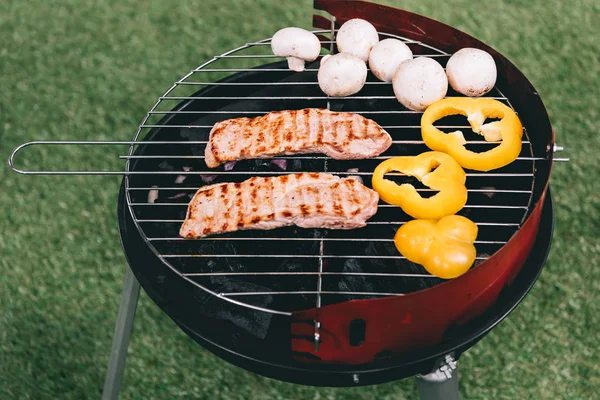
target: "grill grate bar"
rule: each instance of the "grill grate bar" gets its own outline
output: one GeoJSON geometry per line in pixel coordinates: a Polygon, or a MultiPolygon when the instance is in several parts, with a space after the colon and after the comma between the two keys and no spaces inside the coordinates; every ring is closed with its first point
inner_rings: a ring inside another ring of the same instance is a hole
{"type": "MultiPolygon", "coordinates": [[[[265,58],[272,58],[285,59],[286,57],[274,55],[275,54],[257,54],[255,55],[227,55],[215,56],[216,59],[232,59],[255,58],[260,59],[265,58]]],[[[448,55],[442,54],[419,54],[416,56],[423,57],[432,57],[430,58],[438,57],[442,58],[444,57],[448,57],[448,55]]],[[[326,54],[320,54],[318,58],[322,58],[326,54]]],[[[289,71],[289,69],[285,71],[289,71]]],[[[323,43],[325,42],[320,42],[323,43]]]]}
{"type": "MultiPolygon", "coordinates": [[[[250,58],[273,58],[284,59],[287,57],[278,56],[274,54],[258,54],[256,55],[223,55],[215,56],[216,59],[231,59],[250,58]]],[[[320,55],[319,58],[323,56],[324,55],[320,55]]]]}
{"type": "MultiPolygon", "coordinates": [[[[185,221],[182,219],[137,219],[137,222],[144,223],[182,223],[185,221]]],[[[519,223],[507,223],[485,222],[475,222],[476,225],[481,226],[507,226],[505,227],[519,226],[519,223]]],[[[403,225],[408,221],[379,221],[371,222],[367,221],[366,224],[369,225],[403,225]]]]}
{"type": "MultiPolygon", "coordinates": [[[[389,243],[395,240],[392,238],[387,239],[379,238],[305,238],[291,237],[287,238],[279,237],[266,237],[262,238],[238,237],[233,238],[229,237],[222,237],[216,236],[214,237],[192,239],[188,239],[181,237],[149,237],[148,241],[251,241],[255,242],[268,241],[312,241],[339,242],[382,242],[389,243]]],[[[496,244],[501,245],[507,243],[506,241],[487,241],[475,241],[475,244],[496,244]]]]}
{"type": "MultiPolygon", "coordinates": [[[[422,42],[404,38],[398,36],[380,32],[378,33],[385,36],[395,37],[403,41],[404,43],[409,44],[414,44],[423,45],[429,48],[429,46],[423,44],[422,42]]],[[[271,38],[265,41],[257,42],[250,42],[245,45],[252,46],[271,46],[271,38]]],[[[336,43],[334,40],[324,40],[319,43],[326,44],[330,44],[332,45],[336,43]]],[[[330,30],[321,30],[319,31],[311,31],[314,33],[330,33],[330,30]]],[[[446,54],[438,54],[436,55],[448,55],[446,54]]],[[[336,32],[340,29],[335,29],[336,32]]]]}
{"type": "MultiPolygon", "coordinates": [[[[179,85],[188,85],[192,86],[196,85],[217,86],[261,86],[259,87],[268,86],[295,86],[318,85],[318,82],[276,82],[278,83],[270,82],[241,82],[239,83],[223,82],[195,81],[181,81],[176,83],[179,85]]],[[[384,86],[388,86],[391,84],[389,82],[377,81],[368,81],[363,85],[368,86],[379,85],[384,86]]]]}
{"type": "MultiPolygon", "coordinates": [[[[513,226],[518,226],[521,224],[517,223],[508,223],[486,222],[476,222],[474,221],[476,225],[481,226],[504,226],[508,227],[513,226]]],[[[369,221],[365,224],[370,225],[402,225],[408,222],[406,221],[369,221]]]]}
{"type": "Polygon", "coordinates": [[[365,276],[398,277],[423,278],[435,278],[435,276],[428,274],[416,274],[394,273],[375,273],[341,272],[291,272],[270,271],[266,272],[218,272],[184,273],[183,275],[188,277],[207,276],[252,276],[275,275],[280,275],[284,276],[288,275],[297,276],[305,275],[312,276],[322,274],[322,275],[341,276],[365,276]]]}
{"type": "MultiPolygon", "coordinates": [[[[462,208],[470,208],[493,209],[527,209],[527,206],[509,205],[471,205],[467,204],[462,208]]],[[[143,202],[138,203],[130,203],[130,205],[135,206],[152,206],[175,207],[187,207],[189,203],[163,203],[143,202]]],[[[377,207],[382,208],[396,208],[398,207],[393,205],[387,204],[381,204],[377,207]]]]}
{"type": "MultiPolygon", "coordinates": [[[[247,46],[270,46],[271,44],[270,38],[268,41],[258,42],[254,42],[246,43],[247,46]]],[[[321,40],[320,43],[323,44],[329,44],[333,45],[336,41],[328,40],[321,40]]],[[[329,33],[328,29],[327,31],[318,31],[320,32],[313,31],[313,33],[329,33]]]]}
{"type": "MultiPolygon", "coordinates": [[[[204,159],[204,156],[195,156],[191,155],[181,156],[157,155],[137,156],[120,155],[119,159],[193,159],[204,159]]],[[[330,160],[331,158],[324,156],[305,156],[301,157],[291,156],[278,156],[271,158],[264,158],[264,160],[273,160],[282,159],[293,160],[297,159],[306,160],[330,160]]],[[[514,161],[539,161],[550,160],[549,158],[539,157],[519,157],[514,161]]],[[[414,144],[414,145],[423,144],[423,142],[417,141],[412,142],[408,141],[403,141],[399,143],[393,140],[394,144],[403,144],[407,145],[414,144]]],[[[387,159],[393,156],[375,156],[368,159],[387,159]]],[[[469,144],[495,144],[488,142],[479,142],[473,141],[469,144]]],[[[358,161],[356,160],[342,160],[345,161],[358,161]]],[[[206,172],[206,174],[213,174],[210,172],[206,172]]]]}
{"type": "MultiPolygon", "coordinates": [[[[245,97],[241,96],[161,96],[159,100],[324,100],[322,101],[331,100],[339,101],[344,100],[397,100],[395,96],[381,95],[379,96],[360,96],[338,97],[316,96],[273,96],[269,97],[261,96],[249,96],[245,97]]],[[[506,97],[494,96],[486,97],[486,98],[498,100],[507,100],[506,97]]]]}
{"type": "MultiPolygon", "coordinates": [[[[270,111],[224,111],[220,110],[212,111],[188,111],[180,110],[178,111],[152,111],[148,114],[168,115],[173,114],[265,114],[270,111]]],[[[379,111],[355,110],[357,111],[350,111],[354,113],[365,114],[423,114],[423,111],[401,110],[391,110],[387,111],[383,110],[379,111]]]]}
{"type": "Polygon", "coordinates": [[[317,294],[319,293],[323,295],[346,295],[369,296],[401,296],[406,294],[400,293],[393,293],[371,292],[360,292],[338,291],[319,291],[321,292],[313,291],[268,291],[266,292],[238,292],[220,293],[217,295],[224,297],[242,296],[269,295],[298,295],[317,294]]]}
{"type": "MultiPolygon", "coordinates": [[[[142,125],[139,127],[146,128],[178,128],[201,129],[212,129],[214,125],[170,125],[142,125]]],[[[421,125],[381,125],[382,128],[387,129],[421,129],[421,125]]],[[[468,125],[447,125],[445,126],[436,126],[437,128],[446,129],[469,129],[472,127],[468,125]]],[[[497,144],[500,142],[481,141],[487,143],[497,144]]],[[[423,143],[423,141],[413,141],[418,142],[423,143]]],[[[473,143],[473,141],[468,141],[468,143],[473,143]]]]}
{"type": "MultiPolygon", "coordinates": [[[[255,68],[203,68],[201,69],[196,69],[191,72],[195,73],[200,72],[287,72],[291,71],[287,68],[262,68],[259,70],[255,68]]],[[[318,72],[318,69],[312,68],[305,68],[303,72],[318,72]]],[[[301,71],[296,73],[302,73],[301,71]]]]}
{"type": "MultiPolygon", "coordinates": [[[[529,190],[523,190],[501,189],[467,189],[468,192],[479,193],[504,193],[525,194],[529,194],[532,192],[529,190]]],[[[156,186],[152,187],[131,187],[126,189],[127,191],[146,190],[171,190],[190,191],[188,190],[197,191],[200,187],[165,187],[156,186]]],[[[416,189],[417,192],[432,192],[436,190],[430,189],[416,189]]]]}
{"type": "MultiPolygon", "coordinates": [[[[258,175],[283,175],[288,174],[291,172],[277,171],[259,171],[261,172],[246,171],[166,171],[93,171],[102,174],[108,174],[110,173],[128,175],[258,175]]],[[[478,177],[529,177],[533,176],[533,173],[483,173],[473,172],[471,173],[465,173],[467,177],[471,176],[478,177]]],[[[373,174],[369,172],[356,172],[338,171],[334,174],[341,175],[362,175],[366,176],[373,174]]],[[[408,176],[398,173],[390,173],[385,176],[408,176]]],[[[329,173],[334,173],[331,170],[329,173]]],[[[90,172],[82,172],[85,173],[92,173],[90,172]]]]}
{"type": "MultiPolygon", "coordinates": [[[[254,254],[256,255],[248,254],[161,254],[161,257],[166,258],[292,258],[313,259],[317,259],[320,257],[332,259],[371,259],[375,256],[367,255],[351,255],[303,254],[254,254]]],[[[406,260],[405,256],[392,256],[378,255],[376,259],[406,260]]],[[[484,260],[489,257],[476,257],[476,260],[484,260]]]]}
{"type": "MultiPolygon", "coordinates": [[[[220,110],[212,111],[190,111],[180,110],[178,111],[152,111],[148,114],[155,115],[187,114],[221,114],[252,115],[265,115],[270,111],[224,111],[220,110]]],[[[393,114],[407,114],[412,115],[423,114],[423,111],[401,110],[381,110],[377,111],[367,110],[352,110],[348,112],[360,114],[388,115],[393,114]]],[[[515,112],[517,115],[519,114],[515,112]]]]}

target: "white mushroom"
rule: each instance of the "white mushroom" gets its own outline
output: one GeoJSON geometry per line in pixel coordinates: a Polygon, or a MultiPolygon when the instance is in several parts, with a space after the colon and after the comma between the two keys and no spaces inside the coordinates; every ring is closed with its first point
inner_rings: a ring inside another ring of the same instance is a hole
{"type": "Polygon", "coordinates": [[[318,80],[319,86],[323,92],[330,96],[339,97],[348,96],[359,92],[365,83],[367,75],[367,68],[365,63],[359,58],[350,54],[344,53],[338,53],[321,61],[321,65],[318,72],[318,80]]]}
{"type": "Polygon", "coordinates": [[[316,35],[304,29],[292,27],[282,29],[275,33],[271,41],[271,47],[274,54],[283,57],[287,57],[289,68],[294,71],[299,72],[304,70],[305,61],[313,61],[317,59],[320,53],[321,45],[319,40],[316,35]]]}
{"type": "Polygon", "coordinates": [[[463,48],[451,56],[447,64],[446,70],[449,83],[452,87],[456,91],[467,96],[474,97],[481,96],[488,92],[494,87],[497,76],[497,69],[494,60],[490,54],[482,50],[473,48],[463,48]]]}
{"type": "Polygon", "coordinates": [[[421,57],[403,62],[399,66],[393,77],[393,89],[398,101],[406,107],[413,110],[424,110],[433,103],[445,97],[448,87],[448,81],[444,70],[440,64],[431,58],[421,57]]]}
{"type": "Polygon", "coordinates": [[[351,19],[344,23],[340,28],[336,37],[336,43],[339,51],[343,53],[348,53],[357,56],[365,62],[367,62],[369,58],[369,54],[371,50],[379,41],[379,36],[374,26],[365,20],[359,19],[351,19]]]}
{"type": "Polygon", "coordinates": [[[405,61],[412,59],[413,54],[409,47],[403,42],[399,40],[389,38],[391,39],[385,39],[376,44],[371,51],[369,57],[369,66],[374,75],[379,79],[386,82],[391,82],[394,74],[400,64],[405,61]]]}

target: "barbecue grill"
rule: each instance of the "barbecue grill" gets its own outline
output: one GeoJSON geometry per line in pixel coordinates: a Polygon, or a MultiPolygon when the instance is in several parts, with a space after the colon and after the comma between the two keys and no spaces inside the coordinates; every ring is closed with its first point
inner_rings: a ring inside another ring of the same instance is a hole
{"type": "MultiPolygon", "coordinates": [[[[91,142],[28,142],[15,149],[8,162],[15,171],[25,174],[77,174],[124,175],[117,204],[122,246],[129,261],[104,395],[117,396],[140,286],[186,333],[215,354],[243,368],[273,378],[302,384],[340,386],[374,384],[423,373],[419,385],[423,397],[439,395],[439,390],[457,390],[456,359],[518,305],[541,271],[550,247],[553,221],[552,202],[548,184],[551,167],[557,150],[551,125],[539,95],[518,69],[500,54],[468,35],[446,25],[409,12],[360,1],[315,0],[315,9],[324,11],[312,19],[323,48],[322,55],[335,52],[335,35],[342,22],[358,17],[370,21],[384,38],[402,39],[416,55],[433,57],[444,66],[452,53],[465,46],[488,50],[498,65],[498,85],[487,95],[508,105],[517,112],[524,126],[522,153],[511,165],[488,172],[467,171],[468,203],[459,213],[478,223],[476,264],[468,273],[452,281],[440,280],[398,254],[392,239],[397,228],[411,219],[398,208],[383,203],[365,228],[347,231],[290,227],[267,231],[242,231],[190,241],[177,236],[190,198],[201,185],[298,172],[327,172],[341,176],[360,176],[369,187],[372,171],[381,160],[400,155],[415,155],[428,150],[421,139],[420,112],[407,110],[396,101],[391,84],[378,81],[372,74],[359,94],[345,98],[326,97],[319,89],[316,76],[320,60],[310,63],[302,73],[290,72],[285,61],[270,54],[270,38],[245,44],[216,57],[188,73],[165,92],[151,108],[131,141],[91,142]],[[310,107],[356,112],[379,123],[393,137],[393,145],[383,155],[366,160],[334,160],[322,155],[281,156],[273,160],[246,160],[209,170],[203,162],[204,149],[214,122],[229,118],[261,115],[271,111],[310,107]],[[124,171],[25,171],[16,167],[12,159],[24,147],[35,145],[96,145],[127,146],[124,171]]],[[[463,129],[470,150],[484,151],[498,144],[480,140],[470,129],[465,118],[447,117],[436,125],[446,132],[463,129]]],[[[432,191],[398,172],[392,179],[415,184],[422,196],[430,196],[432,191]]]]}

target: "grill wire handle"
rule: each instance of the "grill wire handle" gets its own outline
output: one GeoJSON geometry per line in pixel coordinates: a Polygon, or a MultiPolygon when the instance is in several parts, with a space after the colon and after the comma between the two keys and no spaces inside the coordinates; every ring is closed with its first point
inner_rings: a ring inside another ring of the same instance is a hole
{"type": "MultiPolygon", "coordinates": [[[[31,141],[22,144],[15,148],[10,155],[8,161],[9,166],[14,172],[25,175],[152,175],[156,174],[171,175],[182,175],[223,174],[223,172],[217,171],[129,171],[125,170],[117,171],[79,171],[57,170],[28,170],[17,167],[14,160],[17,154],[22,152],[26,147],[41,146],[87,146],[91,145],[102,146],[126,146],[133,147],[141,145],[197,145],[206,144],[206,141],[31,141]]],[[[531,161],[542,161],[548,159],[539,157],[519,157],[518,160],[531,161]]],[[[134,156],[120,155],[119,159],[149,158],[154,156],[134,156]]],[[[420,141],[407,141],[395,140],[395,144],[416,144],[420,141]]],[[[563,146],[554,145],[552,151],[556,153],[564,150],[563,146]]],[[[570,158],[553,158],[553,162],[568,162],[570,158]]],[[[187,158],[196,159],[201,157],[195,156],[188,156],[187,158]]],[[[315,156],[315,160],[321,158],[325,159],[326,157],[315,156]]],[[[373,157],[376,159],[385,159],[386,157],[373,157]]],[[[362,173],[351,173],[355,175],[362,173]]],[[[461,128],[457,126],[452,128],[461,128]]]]}

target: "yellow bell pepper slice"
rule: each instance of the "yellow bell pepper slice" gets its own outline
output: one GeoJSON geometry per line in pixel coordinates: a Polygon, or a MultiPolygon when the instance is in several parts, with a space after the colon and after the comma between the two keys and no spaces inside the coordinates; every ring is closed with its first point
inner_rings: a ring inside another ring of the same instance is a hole
{"type": "Polygon", "coordinates": [[[476,250],[474,245],[478,232],[478,226],[464,216],[452,215],[443,218],[438,221],[432,220],[412,220],[400,227],[395,234],[394,241],[397,248],[402,255],[412,262],[420,264],[431,274],[443,279],[449,279],[457,277],[467,272],[474,262],[476,257],[476,250]]]}
{"type": "Polygon", "coordinates": [[[372,181],[373,189],[377,191],[381,199],[386,202],[401,207],[403,211],[414,218],[437,219],[453,214],[463,208],[467,200],[466,175],[464,171],[454,159],[445,153],[431,151],[415,156],[404,156],[388,159],[377,166],[373,174],[372,181]],[[416,178],[430,188],[439,192],[432,197],[424,198],[420,195],[412,184],[403,184],[399,185],[392,181],[385,178],[385,174],[392,171],[396,171],[416,178]]]}
{"type": "Polygon", "coordinates": [[[435,102],[426,109],[421,120],[422,137],[426,145],[433,150],[439,151],[449,154],[464,168],[480,171],[487,171],[508,165],[516,159],[521,151],[523,127],[518,117],[511,108],[496,100],[487,98],[450,97],[435,102]],[[483,136],[486,141],[502,141],[497,147],[480,153],[467,150],[464,146],[466,142],[461,130],[446,134],[433,125],[437,120],[447,116],[457,114],[466,116],[473,131],[483,136]],[[485,118],[498,118],[501,120],[484,124],[485,118]]]}

